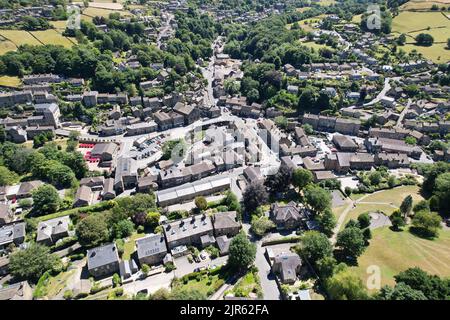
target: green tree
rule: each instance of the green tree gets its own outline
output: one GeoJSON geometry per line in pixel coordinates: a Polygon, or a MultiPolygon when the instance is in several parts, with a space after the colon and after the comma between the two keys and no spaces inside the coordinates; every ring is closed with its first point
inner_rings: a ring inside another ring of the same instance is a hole
{"type": "Polygon", "coordinates": [[[393,287],[387,286],[382,287],[378,293],[375,298],[378,300],[427,300],[426,296],[424,295],[422,291],[413,289],[408,285],[402,282],[400,282],[393,287]]]}
{"type": "Polygon", "coordinates": [[[201,196],[199,196],[195,198],[195,201],[194,201],[197,208],[202,211],[207,209],[208,205],[207,201],[206,201],[205,197],[201,196]]]}
{"type": "Polygon", "coordinates": [[[234,237],[231,241],[229,248],[228,264],[231,268],[239,270],[246,270],[249,266],[253,264],[256,254],[256,245],[249,241],[244,231],[242,231],[234,237]]]}
{"type": "Polygon", "coordinates": [[[389,217],[390,220],[392,224],[394,230],[398,231],[402,227],[406,225],[404,217],[401,212],[400,210],[395,210],[389,217]]]}
{"type": "Polygon", "coordinates": [[[253,215],[251,221],[251,231],[258,236],[262,236],[266,234],[269,230],[275,227],[275,224],[268,217],[264,216],[258,217],[257,215],[253,215]]]}
{"type": "Polygon", "coordinates": [[[76,229],[76,234],[81,245],[88,247],[94,247],[99,245],[109,240],[109,232],[105,217],[100,214],[92,214],[78,222],[76,229]]]}
{"type": "Polygon", "coordinates": [[[330,208],[326,208],[324,211],[316,216],[316,220],[319,226],[323,233],[327,235],[329,238],[333,233],[333,231],[336,226],[337,221],[335,216],[330,208]]]}
{"type": "Polygon", "coordinates": [[[313,177],[312,172],[306,169],[299,168],[299,169],[294,170],[292,178],[293,182],[292,180],[293,185],[301,190],[313,181],[313,177]]]}
{"type": "Polygon", "coordinates": [[[405,197],[400,206],[400,210],[402,214],[406,217],[407,216],[411,213],[412,208],[413,200],[411,195],[407,195],[409,196],[405,197]]]}
{"type": "Polygon", "coordinates": [[[9,271],[14,276],[21,279],[28,279],[36,282],[45,272],[53,269],[56,265],[60,264],[60,259],[55,255],[50,253],[50,249],[39,244],[31,244],[28,248],[16,251],[10,255],[9,271]]]}
{"type": "Polygon", "coordinates": [[[249,212],[253,212],[254,210],[268,201],[268,195],[265,187],[262,182],[254,182],[247,186],[243,194],[243,202],[245,205],[245,209],[249,212]]]}
{"type": "Polygon", "coordinates": [[[335,274],[330,278],[326,280],[325,284],[326,290],[331,300],[363,300],[368,299],[368,295],[366,290],[361,279],[357,274],[348,268],[347,268],[335,274]]]}
{"type": "Polygon", "coordinates": [[[331,256],[326,256],[316,261],[316,269],[318,274],[321,279],[325,279],[329,278],[333,275],[337,265],[337,262],[335,258],[331,256]]]}
{"type": "Polygon", "coordinates": [[[56,212],[59,208],[61,201],[58,193],[56,189],[51,185],[45,184],[40,186],[32,192],[33,206],[33,210],[36,215],[43,215],[56,212]]]}
{"type": "Polygon", "coordinates": [[[409,136],[405,138],[405,143],[411,145],[416,145],[417,143],[417,139],[413,137],[409,136]]]}
{"type": "Polygon", "coordinates": [[[158,225],[160,219],[160,215],[161,216],[159,212],[154,212],[152,211],[148,213],[146,217],[146,223],[150,226],[154,227],[154,226],[158,225]]]}
{"type": "Polygon", "coordinates": [[[112,232],[114,236],[115,239],[125,238],[131,235],[134,231],[134,225],[132,221],[128,220],[122,220],[113,225],[112,232]]]}
{"type": "Polygon", "coordinates": [[[332,255],[333,248],[329,240],[325,234],[315,231],[307,231],[302,236],[300,245],[298,249],[299,256],[306,258],[310,263],[315,264],[319,260],[332,255]]]}
{"type": "Polygon", "coordinates": [[[337,237],[336,246],[340,248],[343,254],[348,257],[355,259],[363,253],[365,249],[365,241],[364,236],[362,230],[356,227],[346,227],[345,229],[338,233],[337,237]]]}
{"type": "Polygon", "coordinates": [[[305,188],[304,193],[306,202],[311,208],[317,212],[322,212],[326,209],[331,207],[331,195],[329,191],[322,188],[319,186],[310,184],[305,188]]]}
{"type": "Polygon", "coordinates": [[[3,186],[11,185],[15,183],[19,179],[18,175],[14,172],[9,170],[9,169],[4,166],[0,166],[0,185],[3,186]]]}
{"type": "Polygon", "coordinates": [[[430,34],[420,33],[415,37],[416,43],[417,45],[424,46],[430,46],[433,44],[434,40],[434,39],[430,34]]]}
{"type": "Polygon", "coordinates": [[[363,213],[359,215],[357,219],[361,229],[363,229],[369,227],[370,223],[370,217],[368,213],[363,213]]]}
{"type": "Polygon", "coordinates": [[[397,44],[403,46],[406,42],[406,35],[402,33],[397,39],[397,44]]]}
{"type": "Polygon", "coordinates": [[[442,224],[442,219],[437,213],[425,212],[421,211],[416,213],[415,214],[412,220],[413,231],[420,235],[427,237],[438,237],[438,232],[442,227],[441,222],[442,224]]]}
{"type": "Polygon", "coordinates": [[[435,185],[435,189],[434,194],[438,197],[439,201],[439,205],[440,211],[444,212],[450,212],[450,172],[445,173],[441,174],[436,178],[435,185]]]}
{"type": "Polygon", "coordinates": [[[393,277],[395,278],[397,284],[403,283],[411,287],[412,289],[420,291],[430,300],[447,300],[450,294],[450,287],[448,279],[442,279],[435,275],[431,275],[427,273],[418,267],[414,267],[401,272],[397,275],[393,277]]]}

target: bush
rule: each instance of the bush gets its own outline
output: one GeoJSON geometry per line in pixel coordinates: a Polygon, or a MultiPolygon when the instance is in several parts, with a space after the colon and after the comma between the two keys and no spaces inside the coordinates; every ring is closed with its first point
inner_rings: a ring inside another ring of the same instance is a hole
{"type": "Polygon", "coordinates": [[[112,280],[113,282],[113,287],[117,287],[121,285],[121,279],[119,275],[120,274],[114,273],[112,280]]]}
{"type": "Polygon", "coordinates": [[[73,294],[72,290],[66,290],[63,295],[63,298],[66,300],[72,300],[73,298],[73,294]]]}
{"type": "Polygon", "coordinates": [[[220,253],[218,248],[217,248],[214,246],[211,245],[204,249],[209,253],[209,254],[212,260],[213,259],[214,259],[218,257],[220,253]]]}
{"type": "Polygon", "coordinates": [[[146,264],[144,264],[141,266],[141,270],[144,275],[147,276],[150,271],[150,267],[146,264]]]}
{"type": "Polygon", "coordinates": [[[368,213],[363,213],[359,215],[357,219],[358,219],[359,225],[361,229],[363,229],[369,227],[370,223],[370,217],[368,213]]]}

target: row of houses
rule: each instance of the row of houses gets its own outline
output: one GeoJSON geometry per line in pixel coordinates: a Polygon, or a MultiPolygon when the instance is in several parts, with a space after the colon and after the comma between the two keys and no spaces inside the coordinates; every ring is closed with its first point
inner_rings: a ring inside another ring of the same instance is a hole
{"type": "MultiPolygon", "coordinates": [[[[196,245],[203,248],[216,243],[216,238],[220,242],[221,254],[227,254],[230,241],[231,238],[238,233],[241,228],[241,224],[237,218],[237,213],[234,211],[216,213],[212,217],[204,214],[196,215],[170,222],[163,222],[163,234],[151,234],[147,236],[136,240],[136,251],[134,255],[141,265],[157,265],[163,263],[180,254],[186,252],[186,246],[196,245]]],[[[95,277],[99,277],[109,275],[119,271],[121,264],[115,243],[111,243],[88,250],[87,255],[87,263],[88,271],[95,277]]]]}
{"type": "Polygon", "coordinates": [[[353,119],[337,118],[339,117],[317,115],[311,114],[305,114],[302,119],[302,123],[311,125],[314,130],[334,132],[351,135],[358,135],[361,123],[359,120],[353,119]]]}

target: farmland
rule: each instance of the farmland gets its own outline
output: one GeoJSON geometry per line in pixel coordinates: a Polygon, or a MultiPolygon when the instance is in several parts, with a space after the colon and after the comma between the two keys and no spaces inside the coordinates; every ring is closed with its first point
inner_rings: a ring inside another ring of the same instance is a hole
{"type": "Polygon", "coordinates": [[[450,27],[450,20],[440,12],[420,12],[402,11],[398,16],[393,19],[392,28],[393,34],[398,35],[404,33],[407,37],[406,45],[402,47],[404,51],[409,52],[415,49],[418,52],[423,54],[423,56],[436,62],[442,62],[450,60],[450,51],[446,47],[446,43],[448,36],[448,31],[450,27]],[[414,44],[415,40],[414,39],[419,33],[426,33],[433,36],[435,43],[429,47],[418,46],[414,44]]]}
{"type": "Polygon", "coordinates": [[[7,52],[16,50],[18,46],[27,44],[30,45],[37,45],[50,44],[61,45],[65,47],[70,47],[76,43],[75,39],[72,39],[65,37],[55,29],[50,29],[43,31],[36,31],[30,32],[22,30],[0,30],[1,41],[0,42],[0,54],[3,54],[7,52]]]}

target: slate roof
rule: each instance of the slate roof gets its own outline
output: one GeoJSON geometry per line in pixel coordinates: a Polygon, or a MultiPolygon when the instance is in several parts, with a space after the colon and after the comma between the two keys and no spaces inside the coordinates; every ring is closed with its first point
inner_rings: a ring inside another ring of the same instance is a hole
{"type": "Polygon", "coordinates": [[[87,251],[87,265],[89,270],[91,270],[115,262],[119,262],[119,258],[117,248],[115,243],[110,243],[105,245],[94,248],[87,251]]]}
{"type": "Polygon", "coordinates": [[[167,249],[164,236],[163,234],[153,234],[136,240],[136,243],[138,259],[164,253],[166,253],[167,249]]]}

